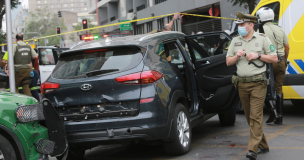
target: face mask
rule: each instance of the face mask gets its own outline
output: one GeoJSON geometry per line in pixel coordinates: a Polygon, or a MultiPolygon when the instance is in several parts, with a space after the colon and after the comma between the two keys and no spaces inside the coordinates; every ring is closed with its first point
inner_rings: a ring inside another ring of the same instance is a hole
{"type": "Polygon", "coordinates": [[[248,34],[248,30],[247,32],[246,27],[238,27],[238,33],[242,36],[246,36],[248,34]]]}
{"type": "Polygon", "coordinates": [[[42,56],[46,55],[46,52],[45,51],[40,53],[42,54],[40,55],[44,55],[42,56]]]}

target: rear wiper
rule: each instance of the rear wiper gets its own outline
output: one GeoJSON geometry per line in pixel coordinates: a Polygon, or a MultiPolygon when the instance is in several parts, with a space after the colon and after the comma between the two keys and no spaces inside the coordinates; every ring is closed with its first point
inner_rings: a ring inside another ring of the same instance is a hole
{"type": "Polygon", "coordinates": [[[119,71],[119,69],[109,69],[107,70],[97,70],[86,73],[87,77],[88,75],[89,77],[98,75],[107,73],[117,71],[119,71]]]}

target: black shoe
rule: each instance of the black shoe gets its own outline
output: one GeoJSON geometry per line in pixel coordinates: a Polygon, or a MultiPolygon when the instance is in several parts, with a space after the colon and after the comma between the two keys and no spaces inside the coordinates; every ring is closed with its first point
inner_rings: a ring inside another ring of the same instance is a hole
{"type": "Polygon", "coordinates": [[[265,149],[260,149],[262,148],[258,147],[258,154],[266,153],[269,152],[269,148],[265,149]]]}
{"type": "Polygon", "coordinates": [[[250,151],[246,154],[246,158],[249,158],[251,160],[256,160],[257,156],[257,154],[255,152],[251,151],[250,151]]]}

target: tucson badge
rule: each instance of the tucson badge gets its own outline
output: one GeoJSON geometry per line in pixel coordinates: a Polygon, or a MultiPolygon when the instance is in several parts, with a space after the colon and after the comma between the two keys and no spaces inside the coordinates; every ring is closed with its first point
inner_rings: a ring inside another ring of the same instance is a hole
{"type": "Polygon", "coordinates": [[[83,84],[81,87],[82,90],[87,91],[91,89],[92,87],[92,85],[88,84],[83,84]]]}

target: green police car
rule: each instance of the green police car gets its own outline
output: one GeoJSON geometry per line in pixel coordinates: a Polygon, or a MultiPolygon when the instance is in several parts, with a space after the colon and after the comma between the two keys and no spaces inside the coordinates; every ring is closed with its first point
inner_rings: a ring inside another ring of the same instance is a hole
{"type": "Polygon", "coordinates": [[[47,99],[43,99],[39,104],[34,98],[20,94],[7,92],[0,92],[0,160],[47,160],[49,155],[52,156],[64,156],[68,147],[64,127],[62,121],[50,102],[47,99]]]}

